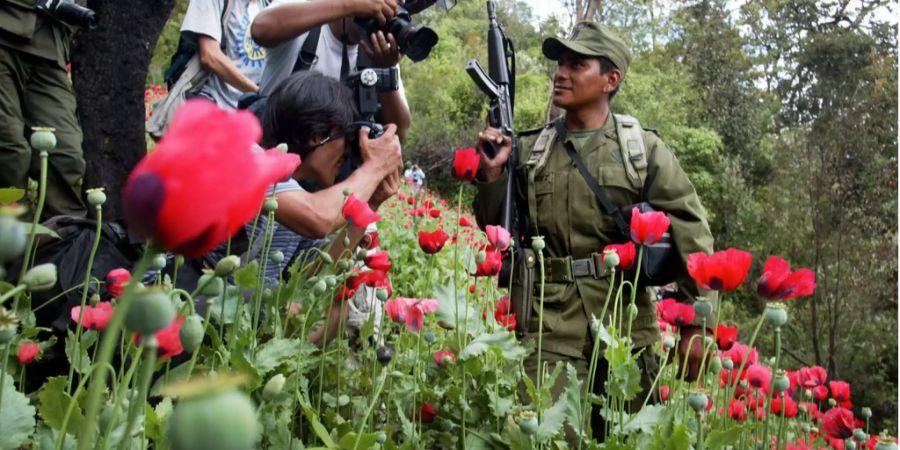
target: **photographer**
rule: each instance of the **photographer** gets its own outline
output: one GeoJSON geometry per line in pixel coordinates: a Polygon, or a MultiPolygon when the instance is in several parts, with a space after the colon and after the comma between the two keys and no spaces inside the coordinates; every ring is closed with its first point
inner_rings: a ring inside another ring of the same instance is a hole
{"type": "MultiPolygon", "coordinates": [[[[264,10],[257,15],[251,26],[251,33],[254,40],[267,49],[266,64],[260,84],[262,95],[271,95],[281,82],[297,71],[312,70],[335,79],[345,79],[347,75],[366,67],[386,68],[397,66],[402,56],[394,36],[380,32],[360,37],[352,21],[354,17],[372,18],[382,24],[386,22],[397,13],[399,6],[397,0],[275,0],[264,10]],[[360,56],[359,47],[364,51],[360,56]]],[[[395,124],[399,138],[404,140],[411,121],[411,116],[402,85],[399,90],[379,94],[380,118],[383,123],[395,124]]]]}
{"type": "Polygon", "coordinates": [[[67,69],[72,29],[59,19],[68,19],[78,25],[93,27],[93,12],[71,3],[60,7],[60,2],[27,0],[0,0],[0,87],[0,154],[0,188],[9,187],[26,188],[29,177],[36,180],[40,177],[40,157],[29,145],[29,137],[33,127],[53,127],[58,145],[49,152],[46,199],[43,214],[44,218],[60,215],[85,216],[86,211],[81,192],[85,165],[82,149],[82,131],[76,116],[76,99],[67,69]],[[65,14],[74,11],[75,17],[65,14]]]}

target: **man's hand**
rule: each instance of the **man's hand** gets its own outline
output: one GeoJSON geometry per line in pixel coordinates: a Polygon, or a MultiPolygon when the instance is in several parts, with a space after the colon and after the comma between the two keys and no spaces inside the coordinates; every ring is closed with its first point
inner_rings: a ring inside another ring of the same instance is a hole
{"type": "Polygon", "coordinates": [[[402,57],[402,55],[394,37],[390,32],[386,36],[382,31],[378,31],[370,36],[371,44],[362,39],[360,45],[371,61],[374,67],[381,68],[389,68],[397,65],[402,57]]]}
{"type": "Polygon", "coordinates": [[[485,130],[479,133],[476,147],[481,155],[479,167],[479,180],[486,182],[491,182],[495,181],[501,177],[503,172],[503,168],[509,158],[512,148],[512,142],[510,137],[503,134],[497,128],[487,127],[485,130]],[[492,145],[498,150],[492,159],[487,155],[485,149],[492,145]]]}
{"type": "Polygon", "coordinates": [[[369,17],[376,20],[379,24],[384,25],[388,20],[399,12],[399,4],[402,4],[402,1],[392,0],[351,0],[350,10],[352,11],[352,15],[362,17],[369,17]]]}
{"type": "Polygon", "coordinates": [[[396,133],[397,129],[396,125],[392,124],[385,125],[384,134],[376,139],[368,139],[369,128],[362,128],[359,132],[359,142],[360,152],[363,162],[363,167],[370,167],[378,178],[382,179],[402,167],[402,152],[399,138],[396,133]]]}
{"type": "MultiPolygon", "coordinates": [[[[680,339],[677,350],[679,362],[679,368],[683,367],[683,364],[687,364],[685,375],[685,380],[691,382],[696,380],[699,375],[701,361],[703,357],[704,339],[703,341],[704,329],[698,326],[685,326],[680,329],[680,339]],[[692,341],[690,340],[695,336],[692,341]]],[[[706,357],[706,365],[708,368],[711,358],[715,356],[710,353],[706,357]]],[[[705,335],[712,336],[711,332],[707,330],[705,335]]],[[[680,374],[682,369],[679,369],[680,374]]]]}
{"type": "Polygon", "coordinates": [[[399,168],[384,178],[370,198],[369,203],[370,209],[377,210],[383,202],[397,193],[400,187],[402,176],[399,168]]]}

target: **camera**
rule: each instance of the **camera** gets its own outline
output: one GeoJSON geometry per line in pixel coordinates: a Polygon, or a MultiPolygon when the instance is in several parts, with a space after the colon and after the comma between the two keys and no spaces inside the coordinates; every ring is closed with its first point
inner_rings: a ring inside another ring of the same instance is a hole
{"type": "Polygon", "coordinates": [[[369,36],[378,31],[391,34],[395,37],[396,41],[402,52],[414,62],[418,62],[426,59],[438,41],[438,36],[435,31],[427,27],[416,27],[411,20],[411,16],[424,10],[437,2],[440,8],[448,12],[455,4],[455,0],[410,0],[400,7],[398,14],[390,19],[384,26],[380,26],[373,18],[357,18],[353,21],[361,36],[369,36]]]}
{"type": "Polygon", "coordinates": [[[96,27],[96,15],[94,11],[88,8],[78,5],[72,0],[37,0],[36,9],[45,13],[56,20],[66,24],[92,30],[96,27]]]}

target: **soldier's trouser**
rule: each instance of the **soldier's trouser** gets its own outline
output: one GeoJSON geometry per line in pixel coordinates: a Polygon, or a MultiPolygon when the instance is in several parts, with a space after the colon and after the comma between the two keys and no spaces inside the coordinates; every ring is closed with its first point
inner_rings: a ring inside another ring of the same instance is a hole
{"type": "MultiPolygon", "coordinates": [[[[655,403],[658,399],[657,388],[650,392],[650,388],[660,368],[658,359],[651,347],[646,347],[640,354],[637,362],[641,370],[641,383],[642,391],[627,406],[630,411],[637,411],[642,405],[646,397],[650,395],[649,403],[655,403]]],[[[576,358],[556,353],[544,351],[541,358],[541,364],[547,363],[547,373],[551,373],[557,362],[572,364],[581,383],[582,389],[587,381],[590,362],[590,355],[576,358]]],[[[591,413],[591,426],[594,439],[603,443],[605,436],[605,422],[599,413],[599,407],[593,407],[591,413]]],[[[594,385],[594,394],[603,395],[607,371],[607,363],[601,354],[598,361],[594,385]]],[[[554,402],[563,394],[568,380],[564,366],[562,373],[557,379],[551,390],[554,402]]],[[[537,372],[537,355],[535,351],[525,360],[524,365],[526,373],[532,380],[536,380],[537,372]]],[[[566,440],[570,448],[576,448],[579,437],[567,424],[565,429],[566,440]]],[[[525,392],[524,386],[519,385],[523,398],[528,398],[525,392]]]]}
{"type": "Polygon", "coordinates": [[[54,128],[58,144],[55,149],[50,151],[48,160],[47,191],[43,214],[44,218],[63,214],[84,217],[85,211],[81,191],[85,165],[82,150],[82,132],[76,117],[76,102],[73,88],[65,70],[55,62],[26,54],[0,46],[0,127],[0,187],[11,187],[26,188],[28,176],[36,180],[40,179],[40,153],[32,150],[29,143],[31,128],[37,126],[54,128]]]}

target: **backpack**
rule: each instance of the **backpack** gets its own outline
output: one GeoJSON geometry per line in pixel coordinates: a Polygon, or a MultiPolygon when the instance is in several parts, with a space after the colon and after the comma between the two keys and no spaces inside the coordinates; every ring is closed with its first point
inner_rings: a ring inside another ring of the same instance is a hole
{"type": "MultiPolygon", "coordinates": [[[[191,94],[198,92],[205,84],[210,74],[201,64],[197,45],[198,37],[196,33],[188,32],[183,32],[179,39],[178,48],[172,58],[171,62],[164,75],[166,84],[168,88],[168,94],[155,102],[152,109],[152,114],[147,124],[147,131],[154,140],[158,141],[164,134],[175,112],[191,94]]],[[[224,0],[225,4],[220,21],[223,30],[225,29],[226,20],[230,16],[234,6],[235,0],[224,0]]],[[[223,31],[220,46],[224,49],[226,44],[223,31]]]]}

